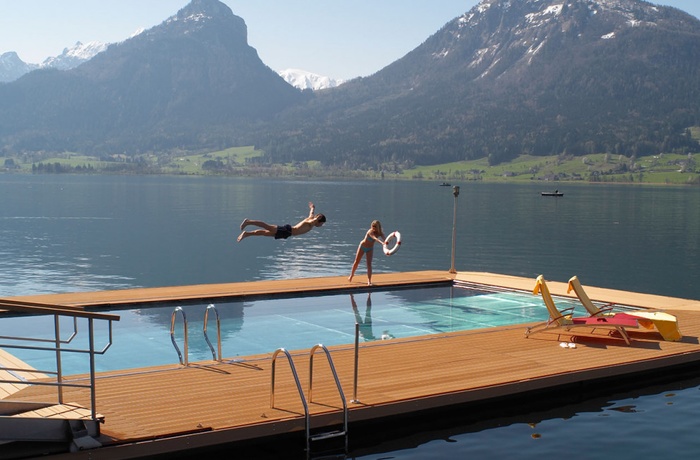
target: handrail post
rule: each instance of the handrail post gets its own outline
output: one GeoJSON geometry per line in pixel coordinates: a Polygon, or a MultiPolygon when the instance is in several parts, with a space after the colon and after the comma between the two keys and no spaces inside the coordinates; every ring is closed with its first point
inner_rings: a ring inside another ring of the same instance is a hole
{"type": "Polygon", "coordinates": [[[97,420],[96,401],[96,379],[95,356],[94,333],[94,323],[93,318],[88,318],[89,350],[90,381],[91,399],[91,415],[93,420],[97,420]]]}
{"type": "Polygon", "coordinates": [[[314,355],[315,351],[318,347],[323,345],[318,344],[311,348],[310,352],[309,365],[309,378],[308,397],[308,401],[311,402],[313,401],[312,393],[313,383],[313,367],[314,355]]]}
{"type": "Polygon", "coordinates": [[[358,377],[359,363],[359,325],[356,321],[355,326],[354,354],[354,370],[353,393],[353,398],[351,402],[356,404],[360,402],[357,398],[358,377]]]}
{"type": "Polygon", "coordinates": [[[57,370],[58,398],[58,402],[63,405],[63,388],[61,384],[62,382],[62,370],[61,349],[60,326],[60,318],[58,314],[54,314],[54,324],[55,344],[56,362],[57,370]]]}

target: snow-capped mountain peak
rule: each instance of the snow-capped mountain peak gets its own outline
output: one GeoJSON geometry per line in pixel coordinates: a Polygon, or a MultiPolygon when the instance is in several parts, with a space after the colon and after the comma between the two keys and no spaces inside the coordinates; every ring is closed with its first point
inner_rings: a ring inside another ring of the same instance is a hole
{"type": "Polygon", "coordinates": [[[0,55],[0,82],[8,82],[16,79],[28,72],[39,67],[35,64],[28,64],[20,59],[16,52],[10,51],[12,52],[7,52],[0,55]]]}
{"type": "Polygon", "coordinates": [[[288,69],[278,72],[288,83],[300,89],[305,89],[318,90],[336,87],[344,82],[344,80],[336,79],[329,77],[298,69],[288,69]]]}
{"type": "Polygon", "coordinates": [[[0,55],[0,63],[7,68],[10,69],[19,68],[28,65],[22,61],[19,57],[16,52],[10,51],[0,55]]]}
{"type": "Polygon", "coordinates": [[[636,0],[483,0],[468,12],[448,23],[434,43],[438,45],[432,51],[432,56],[437,62],[461,58],[478,79],[487,77],[498,78],[519,68],[535,63],[541,55],[554,52],[568,42],[594,47],[602,43],[609,44],[631,30],[681,27],[692,33],[697,21],[687,14],[662,8],[645,1],[636,0]]]}
{"type": "Polygon", "coordinates": [[[97,41],[92,41],[85,44],[78,42],[71,48],[65,48],[61,54],[55,57],[48,57],[41,65],[41,67],[47,67],[65,70],[73,68],[90,59],[106,49],[110,45],[97,41]]]}
{"type": "Polygon", "coordinates": [[[147,30],[143,27],[140,27],[132,34],[127,38],[133,38],[141,34],[147,30]]]}

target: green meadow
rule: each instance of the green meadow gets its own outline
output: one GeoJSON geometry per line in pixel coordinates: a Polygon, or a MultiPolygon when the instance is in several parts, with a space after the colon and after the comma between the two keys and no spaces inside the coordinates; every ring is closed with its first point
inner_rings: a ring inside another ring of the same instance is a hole
{"type": "MultiPolygon", "coordinates": [[[[335,177],[415,180],[454,181],[519,182],[525,181],[641,183],[650,184],[691,184],[700,185],[700,166],[695,154],[665,154],[632,158],[609,154],[594,154],[583,156],[522,156],[510,162],[489,166],[487,159],[483,159],[401,169],[392,164],[383,169],[361,170],[345,170],[338,168],[325,168],[318,162],[298,162],[294,164],[269,164],[262,161],[263,152],[249,146],[231,148],[220,151],[194,154],[186,152],[174,153],[167,155],[146,154],[133,158],[120,155],[100,158],[66,152],[59,155],[48,155],[42,158],[0,157],[0,167],[6,172],[41,173],[120,173],[143,174],[206,175],[272,177],[335,177]]],[[[700,128],[695,128],[694,135],[700,135],[700,128]]]]}
{"type": "Polygon", "coordinates": [[[544,157],[524,155],[511,162],[490,166],[486,159],[457,162],[434,166],[423,166],[403,171],[399,176],[409,179],[424,179],[448,181],[453,180],[477,180],[493,182],[536,181],[565,181],[673,184],[700,184],[700,166],[693,155],[665,154],[635,158],[605,154],[593,154],[581,157],[565,156],[561,155],[544,157]]]}

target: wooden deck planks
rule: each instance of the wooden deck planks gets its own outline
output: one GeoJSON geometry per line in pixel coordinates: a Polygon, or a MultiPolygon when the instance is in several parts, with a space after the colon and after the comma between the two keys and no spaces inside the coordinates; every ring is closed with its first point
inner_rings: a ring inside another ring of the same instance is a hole
{"type": "MultiPolygon", "coordinates": [[[[80,405],[76,403],[69,403],[65,404],[58,404],[35,410],[22,413],[17,415],[19,417],[34,417],[53,418],[70,419],[74,420],[81,419],[90,420],[92,416],[91,412],[80,405]]],[[[98,414],[98,418],[103,417],[98,414]]]]}
{"type": "MultiPolygon", "coordinates": [[[[91,292],[80,292],[49,294],[14,297],[8,300],[18,302],[33,302],[71,307],[100,306],[105,307],[129,304],[239,297],[297,293],[316,291],[330,291],[366,289],[366,278],[358,275],[350,284],[345,276],[295,279],[179,286],[91,292]]],[[[373,278],[374,287],[398,286],[420,283],[435,283],[452,281],[454,274],[438,271],[421,271],[415,272],[376,274],[373,278]]]]}
{"type": "MultiPolygon", "coordinates": [[[[351,402],[353,391],[354,350],[349,346],[329,347],[349,405],[351,422],[405,413],[455,402],[474,401],[587,379],[661,367],[673,363],[700,361],[700,301],[652,296],[648,301],[659,307],[682,307],[668,312],[678,316],[684,338],[681,342],[664,342],[656,332],[631,332],[632,346],[626,346],[622,340],[606,336],[604,331],[597,337],[575,339],[576,349],[562,348],[559,343],[572,337],[545,332],[525,339],[525,326],[505,327],[416,338],[379,341],[362,344],[360,351],[357,402],[351,402]]],[[[232,363],[196,363],[187,368],[172,366],[101,374],[97,380],[97,410],[106,417],[102,432],[108,444],[167,437],[176,433],[203,433],[226,432],[225,439],[231,441],[257,435],[303,429],[303,408],[285,357],[278,357],[275,408],[270,408],[271,353],[232,363]],[[258,431],[245,429],[258,426],[258,431]]],[[[313,419],[314,423],[336,421],[341,404],[323,354],[317,353],[314,362],[313,402],[308,405],[312,414],[335,414],[313,419]]],[[[347,281],[329,278],[284,283],[264,282],[266,289],[249,282],[226,290],[244,295],[264,290],[347,289],[347,281]]],[[[470,280],[514,288],[532,288],[534,280],[487,274],[460,275],[470,280]]],[[[410,274],[377,275],[377,284],[399,282],[406,279],[417,282],[451,279],[443,273],[417,272],[410,274]]],[[[308,398],[308,351],[294,351],[293,358],[304,392],[308,398]]],[[[42,386],[20,390],[12,398],[29,401],[49,397],[50,390],[42,386]]],[[[90,407],[87,390],[70,388],[65,391],[65,399],[90,407]]],[[[607,290],[608,301],[633,298],[644,304],[643,296],[607,290]]],[[[68,295],[61,297],[65,305],[84,303],[83,293],[69,299],[68,295]]],[[[565,283],[549,283],[552,293],[559,294],[565,290],[565,283]]],[[[126,292],[121,294],[121,301],[112,292],[109,303],[131,301],[126,292]]],[[[598,293],[596,289],[586,287],[592,297],[598,293]]]]}
{"type": "MultiPolygon", "coordinates": [[[[22,369],[11,371],[0,369],[0,379],[4,380],[23,381],[47,377],[45,374],[38,372],[26,363],[4,350],[0,349],[0,368],[22,369]]],[[[26,387],[26,385],[21,383],[14,383],[0,382],[0,400],[9,396],[26,387]]]]}
{"type": "MultiPolygon", "coordinates": [[[[615,339],[578,340],[576,349],[562,349],[557,340],[543,334],[539,337],[523,338],[524,327],[498,330],[492,332],[458,333],[423,340],[407,339],[371,343],[360,347],[358,404],[349,403],[352,419],[387,415],[412,409],[397,407],[401,402],[454,393],[464,393],[462,399],[469,399],[469,391],[559,376],[565,381],[568,374],[599,370],[609,373],[617,366],[664,358],[672,355],[699,354],[700,312],[676,312],[690,335],[682,342],[659,342],[655,332],[635,334],[632,348],[615,339]],[[372,411],[367,415],[354,414],[362,411],[372,411]]],[[[105,415],[104,434],[120,441],[153,438],[179,432],[228,428],[302,417],[303,409],[285,358],[277,361],[275,408],[270,408],[271,363],[269,359],[255,359],[244,363],[195,365],[188,368],[172,368],[121,376],[116,375],[100,377],[97,382],[97,410],[105,415]]],[[[341,404],[322,356],[315,357],[314,402],[309,407],[313,414],[339,410],[341,404]]],[[[330,348],[348,402],[353,396],[353,350],[346,347],[330,348]]],[[[293,357],[303,387],[308,396],[308,353],[295,353],[293,357]]],[[[65,398],[89,406],[89,394],[83,389],[67,389],[65,398]]],[[[36,387],[22,390],[15,398],[28,400],[47,396],[45,388],[36,387]]]]}

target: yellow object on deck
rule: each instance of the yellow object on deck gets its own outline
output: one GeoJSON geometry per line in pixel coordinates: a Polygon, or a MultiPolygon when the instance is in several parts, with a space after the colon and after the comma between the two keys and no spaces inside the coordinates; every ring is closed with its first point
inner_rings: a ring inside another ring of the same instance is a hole
{"type": "Polygon", "coordinates": [[[652,328],[645,325],[647,321],[655,326],[664,339],[668,341],[678,341],[682,339],[682,335],[679,329],[677,319],[675,316],[668,313],[657,311],[627,311],[626,314],[640,318],[640,325],[648,328],[652,328]]]}

